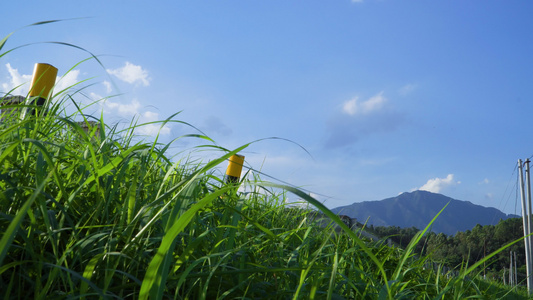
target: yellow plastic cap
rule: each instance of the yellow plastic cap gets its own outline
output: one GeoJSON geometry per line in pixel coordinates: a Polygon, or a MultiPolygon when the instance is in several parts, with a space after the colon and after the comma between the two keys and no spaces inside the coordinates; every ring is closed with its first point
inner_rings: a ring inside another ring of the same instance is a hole
{"type": "Polygon", "coordinates": [[[240,178],[245,157],[241,155],[235,154],[236,155],[232,155],[229,159],[229,163],[226,171],[226,175],[238,178],[240,178]]]}
{"type": "Polygon", "coordinates": [[[51,96],[52,89],[55,84],[56,79],[58,71],[58,69],[53,66],[49,64],[43,63],[36,63],[34,69],[32,81],[29,96],[38,96],[47,99],[51,96]]]}

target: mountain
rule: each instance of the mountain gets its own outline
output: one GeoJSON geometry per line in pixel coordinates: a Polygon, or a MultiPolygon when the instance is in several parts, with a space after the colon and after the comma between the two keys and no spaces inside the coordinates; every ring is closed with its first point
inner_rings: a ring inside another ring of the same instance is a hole
{"type": "Polygon", "coordinates": [[[466,201],[457,200],[443,195],[424,191],[415,191],[401,194],[399,196],[377,201],[367,201],[339,207],[332,209],[335,214],[346,215],[352,218],[357,218],[358,222],[365,223],[368,217],[367,225],[382,226],[398,226],[403,228],[414,227],[421,229],[425,228],[437,213],[449,202],[449,204],[433,224],[432,231],[438,233],[442,232],[448,235],[454,235],[456,232],[470,230],[478,224],[483,225],[496,225],[500,219],[506,219],[520,216],[508,215],[495,208],[485,207],[466,201]]]}

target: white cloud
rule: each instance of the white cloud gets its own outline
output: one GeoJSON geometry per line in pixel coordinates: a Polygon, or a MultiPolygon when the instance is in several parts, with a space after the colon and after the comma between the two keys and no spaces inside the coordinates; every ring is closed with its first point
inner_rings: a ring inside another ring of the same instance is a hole
{"type": "Polygon", "coordinates": [[[354,115],[357,111],[357,105],[358,97],[356,97],[351,100],[347,101],[343,104],[342,111],[347,114],[350,115],[354,115]]]}
{"type": "Polygon", "coordinates": [[[369,99],[361,104],[364,113],[367,113],[375,111],[381,109],[387,100],[387,99],[383,97],[383,92],[380,92],[380,93],[369,99]]]}
{"type": "MultiPolygon", "coordinates": [[[[154,124],[149,124],[137,127],[135,132],[145,135],[155,135],[159,133],[161,135],[169,135],[171,131],[170,127],[166,123],[162,128],[161,125],[163,123],[156,123],[154,124]]],[[[149,111],[145,111],[147,112],[142,113],[140,117],[140,124],[145,123],[154,122],[159,120],[159,114],[155,112],[149,111]]]]}
{"type": "Polygon", "coordinates": [[[103,81],[104,86],[106,87],[106,91],[108,94],[112,92],[112,88],[111,83],[107,81],[103,81]]]}
{"type": "Polygon", "coordinates": [[[448,174],[446,178],[437,178],[429,179],[424,185],[417,189],[418,190],[423,190],[435,193],[440,193],[444,188],[455,185],[460,184],[460,181],[455,181],[454,178],[454,174],[448,174]]]}
{"type": "Polygon", "coordinates": [[[140,126],[135,129],[136,132],[143,135],[155,135],[159,133],[161,135],[168,135],[172,132],[171,131],[170,127],[168,125],[164,125],[161,129],[161,124],[149,124],[141,126],[140,126]]]}
{"type": "MultiPolygon", "coordinates": [[[[137,124],[141,124],[153,122],[160,121],[159,114],[155,112],[149,111],[141,112],[142,108],[141,104],[138,100],[134,99],[129,103],[117,103],[108,99],[103,103],[104,109],[105,114],[117,114],[124,118],[131,118],[135,116],[138,116],[137,124]]],[[[170,126],[166,123],[161,129],[161,123],[153,123],[155,124],[150,124],[139,126],[134,130],[141,135],[154,135],[158,133],[161,135],[168,135],[172,132],[170,126]]]]}
{"type": "Polygon", "coordinates": [[[134,99],[132,102],[124,104],[115,102],[108,100],[105,101],[105,108],[107,108],[103,111],[110,113],[113,111],[117,112],[120,115],[126,117],[130,117],[139,113],[139,110],[141,106],[140,102],[138,100],[134,99]]]}
{"type": "Polygon", "coordinates": [[[148,122],[152,121],[156,121],[159,117],[159,114],[154,112],[148,111],[147,111],[142,114],[142,115],[144,119],[148,122]]]}
{"type": "Polygon", "coordinates": [[[415,84],[407,84],[399,89],[399,94],[403,96],[405,96],[409,94],[414,91],[417,87],[417,85],[415,84]]]}
{"type": "Polygon", "coordinates": [[[343,103],[338,111],[328,120],[327,127],[327,136],[325,142],[326,148],[334,148],[346,146],[354,143],[364,136],[372,135],[379,132],[389,132],[401,126],[404,122],[404,116],[392,107],[382,91],[363,101],[356,97],[343,103]]]}
{"type": "Polygon", "coordinates": [[[61,78],[58,77],[57,81],[56,79],[56,85],[54,88],[54,92],[59,92],[74,85],[79,82],[78,77],[81,71],[77,70],[72,70],[66,74],[61,78]]]}
{"type": "Polygon", "coordinates": [[[345,102],[342,107],[342,111],[346,114],[353,116],[356,115],[364,115],[372,113],[381,110],[387,101],[387,99],[383,96],[383,92],[381,92],[376,95],[370,98],[365,101],[359,102],[359,98],[357,96],[351,100],[345,102]]]}
{"type": "Polygon", "coordinates": [[[89,95],[90,95],[90,99],[95,100],[93,101],[98,101],[104,99],[102,98],[105,98],[100,95],[96,93],[92,92],[90,92],[89,95]]]}
{"type": "Polygon", "coordinates": [[[17,69],[11,67],[10,63],[6,63],[6,67],[10,77],[9,82],[2,83],[2,92],[8,92],[15,88],[18,88],[11,94],[18,95],[26,95],[29,90],[29,82],[31,81],[32,75],[21,75],[17,69]]]}
{"type": "Polygon", "coordinates": [[[139,65],[135,65],[127,61],[124,66],[120,68],[114,69],[107,69],[108,73],[115,76],[119,79],[125,82],[132,84],[136,83],[140,83],[145,86],[149,86],[149,81],[151,80],[148,75],[148,72],[139,65]]]}
{"type": "Polygon", "coordinates": [[[489,184],[490,182],[491,181],[487,178],[484,179],[484,180],[479,183],[480,184],[489,184]]]}
{"type": "MultiPolygon", "coordinates": [[[[302,198],[297,198],[295,201],[291,199],[293,198],[287,197],[285,197],[284,201],[288,206],[293,207],[304,209],[309,209],[315,207],[302,198]]],[[[307,194],[317,200],[319,199],[318,195],[311,192],[310,192],[307,194]]]]}

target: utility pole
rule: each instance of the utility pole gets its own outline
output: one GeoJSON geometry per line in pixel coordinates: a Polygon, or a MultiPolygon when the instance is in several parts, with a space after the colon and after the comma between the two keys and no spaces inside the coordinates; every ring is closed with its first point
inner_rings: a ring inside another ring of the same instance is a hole
{"type": "Polygon", "coordinates": [[[513,251],[514,259],[513,258],[514,266],[514,282],[516,286],[518,283],[518,269],[516,267],[516,251],[513,251]]]}
{"type": "MultiPolygon", "coordinates": [[[[527,283],[528,293],[531,293],[531,288],[532,284],[531,271],[532,264],[531,263],[531,250],[530,246],[531,238],[529,237],[530,231],[530,222],[531,200],[529,197],[526,202],[526,199],[524,185],[523,170],[522,165],[522,161],[520,158],[518,161],[518,165],[520,180],[520,188],[522,203],[522,211],[523,223],[525,250],[526,265],[527,277],[527,283]]],[[[528,175],[529,173],[529,160],[526,160],[526,171],[528,175]]],[[[528,193],[530,196],[530,186],[529,175],[528,177],[528,193]]]]}
{"type": "Polygon", "coordinates": [[[506,285],[506,280],[505,276],[506,274],[506,270],[504,266],[503,271],[502,280],[504,285],[506,285]]]}
{"type": "Polygon", "coordinates": [[[527,276],[527,280],[529,289],[528,290],[530,294],[533,287],[533,277],[531,276],[533,271],[533,253],[531,248],[533,245],[533,237],[531,236],[532,230],[532,206],[531,191],[530,168],[530,160],[526,158],[525,165],[526,178],[527,196],[527,205],[528,211],[527,215],[528,229],[528,235],[527,239],[529,240],[529,249],[530,253],[529,266],[530,273],[527,276]]]}

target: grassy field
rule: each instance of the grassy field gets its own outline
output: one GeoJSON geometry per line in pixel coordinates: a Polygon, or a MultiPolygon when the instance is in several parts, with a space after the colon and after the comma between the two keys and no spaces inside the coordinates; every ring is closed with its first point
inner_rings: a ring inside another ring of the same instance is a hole
{"type": "Polygon", "coordinates": [[[263,181],[259,177],[249,176],[236,184],[226,184],[219,169],[224,169],[230,156],[244,150],[248,145],[228,151],[214,146],[206,136],[194,135],[219,155],[217,159],[202,163],[188,160],[188,156],[169,158],[166,153],[171,144],[137,141],[134,132],[135,126],[120,130],[100,118],[91,124],[81,110],[69,115],[63,107],[74,104],[71,91],[60,91],[41,110],[47,109],[47,115],[21,118],[20,109],[3,117],[0,127],[0,295],[4,299],[417,299],[526,299],[526,292],[478,279],[483,261],[473,266],[464,266],[456,278],[424,267],[431,257],[415,257],[411,251],[424,231],[420,232],[406,249],[392,248],[362,239],[318,201],[296,188],[263,181]],[[318,226],[307,210],[286,205],[286,193],[292,193],[332,220],[332,226],[318,226]],[[90,130],[82,129],[83,122],[90,130]],[[240,190],[245,185],[247,192],[240,190]]]}

